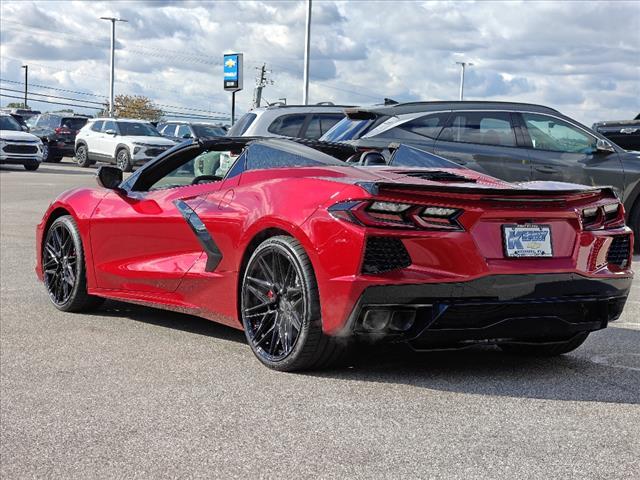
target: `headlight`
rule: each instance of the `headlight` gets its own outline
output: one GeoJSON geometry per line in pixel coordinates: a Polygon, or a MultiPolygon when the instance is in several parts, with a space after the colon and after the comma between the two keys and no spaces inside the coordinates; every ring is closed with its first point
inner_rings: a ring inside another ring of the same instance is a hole
{"type": "Polygon", "coordinates": [[[133,153],[134,155],[138,153],[141,149],[141,147],[139,146],[135,146],[133,150],[133,153]]]}

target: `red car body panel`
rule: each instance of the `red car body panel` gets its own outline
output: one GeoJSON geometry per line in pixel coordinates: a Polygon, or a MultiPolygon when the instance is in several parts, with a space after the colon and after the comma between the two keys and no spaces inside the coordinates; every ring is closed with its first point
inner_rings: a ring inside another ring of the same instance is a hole
{"type": "Polygon", "coordinates": [[[81,233],[87,265],[87,286],[90,294],[192,313],[241,329],[238,308],[239,284],[252,240],[268,231],[283,231],[299,240],[313,264],[320,295],[323,330],[330,335],[344,333],[359,298],[368,287],[379,285],[456,284],[493,275],[515,275],[569,273],[588,278],[631,278],[630,267],[617,268],[607,262],[607,251],[615,236],[632,234],[624,225],[608,230],[584,230],[579,215],[583,208],[617,201],[608,190],[595,189],[580,191],[570,188],[544,195],[532,186],[515,186],[472,171],[462,171],[469,183],[455,184],[408,177],[406,171],[389,168],[326,167],[253,169],[223,181],[154,191],[135,195],[101,188],[73,190],[62,195],[49,207],[37,229],[37,274],[42,280],[41,247],[46,226],[61,212],[69,212],[77,223],[81,233]],[[327,208],[340,202],[374,199],[463,209],[460,231],[411,230],[367,227],[335,219],[327,208]],[[549,258],[505,258],[501,226],[513,223],[541,223],[550,226],[554,256],[549,258]],[[369,235],[400,238],[411,258],[411,266],[377,275],[361,273],[366,240],[369,235]],[[200,218],[223,255],[214,271],[207,271],[207,255],[174,202],[183,200],[200,218]],[[375,195],[358,183],[380,185],[375,195]]]}

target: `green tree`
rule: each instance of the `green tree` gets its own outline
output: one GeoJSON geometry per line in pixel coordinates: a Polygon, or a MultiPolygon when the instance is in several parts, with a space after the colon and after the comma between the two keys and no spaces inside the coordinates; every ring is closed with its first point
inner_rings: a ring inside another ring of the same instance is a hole
{"type": "Polygon", "coordinates": [[[11,102],[6,105],[6,108],[25,108],[24,103],[18,102],[11,102]]]}
{"type": "MultiPolygon", "coordinates": [[[[159,121],[163,118],[164,114],[161,108],[157,107],[149,97],[135,95],[117,95],[114,100],[114,116],[117,118],[134,118],[152,121],[159,121]]],[[[101,115],[108,115],[108,107],[107,104],[101,115]]]]}

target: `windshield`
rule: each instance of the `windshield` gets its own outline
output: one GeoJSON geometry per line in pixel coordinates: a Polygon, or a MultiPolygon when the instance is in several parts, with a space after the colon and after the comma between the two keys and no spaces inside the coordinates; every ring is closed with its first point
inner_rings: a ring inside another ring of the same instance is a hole
{"type": "Polygon", "coordinates": [[[62,119],[61,126],[67,128],[71,130],[80,130],[87,122],[87,118],[79,117],[70,117],[62,119]]]}
{"type": "Polygon", "coordinates": [[[150,136],[161,137],[160,133],[151,125],[146,123],[124,122],[117,122],[118,128],[121,135],[126,136],[150,136]]]}
{"type": "Polygon", "coordinates": [[[227,136],[242,136],[253,122],[257,116],[255,113],[247,113],[239,119],[228,131],[227,136]]]}
{"type": "Polygon", "coordinates": [[[222,127],[209,125],[203,125],[193,124],[192,127],[197,137],[203,138],[204,137],[214,137],[225,136],[226,134],[225,130],[222,127]]]}
{"type": "Polygon", "coordinates": [[[404,145],[400,145],[400,147],[395,150],[390,160],[389,165],[396,166],[401,166],[427,168],[448,168],[461,169],[466,168],[456,163],[434,154],[412,147],[404,145]]]}
{"type": "Polygon", "coordinates": [[[22,129],[20,125],[14,118],[10,116],[4,116],[3,114],[0,118],[0,130],[17,131],[21,131],[22,129]]]}
{"type": "Polygon", "coordinates": [[[357,139],[361,137],[375,123],[375,119],[356,120],[345,117],[331,128],[331,129],[319,139],[322,141],[329,141],[336,142],[357,139]]]}

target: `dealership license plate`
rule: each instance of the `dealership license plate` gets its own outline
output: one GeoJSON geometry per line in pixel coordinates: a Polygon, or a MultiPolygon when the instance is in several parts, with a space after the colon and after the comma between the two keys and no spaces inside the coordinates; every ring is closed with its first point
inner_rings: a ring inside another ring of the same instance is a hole
{"type": "Polygon", "coordinates": [[[503,233],[504,249],[507,257],[521,258],[526,257],[553,257],[550,226],[546,225],[503,225],[503,233]]]}

